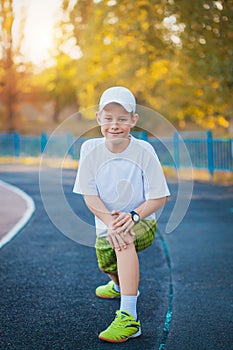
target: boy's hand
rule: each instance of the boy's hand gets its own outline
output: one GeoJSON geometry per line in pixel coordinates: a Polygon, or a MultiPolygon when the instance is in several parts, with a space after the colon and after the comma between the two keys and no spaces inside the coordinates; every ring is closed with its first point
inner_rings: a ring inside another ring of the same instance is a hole
{"type": "Polygon", "coordinates": [[[127,249],[127,243],[115,230],[111,229],[109,229],[108,232],[108,239],[110,244],[113,249],[120,251],[122,247],[123,248],[127,249]]]}
{"type": "Polygon", "coordinates": [[[116,230],[117,233],[121,235],[126,235],[129,231],[130,233],[134,225],[131,214],[126,212],[114,211],[113,210],[112,214],[115,218],[114,222],[113,223],[113,229],[116,230]]]}
{"type": "Polygon", "coordinates": [[[131,230],[126,233],[124,232],[120,234],[115,231],[116,230],[110,229],[108,231],[108,239],[110,244],[112,248],[118,251],[119,251],[123,248],[126,249],[127,247],[127,245],[131,244],[134,240],[134,236],[135,236],[134,232],[131,230]]]}

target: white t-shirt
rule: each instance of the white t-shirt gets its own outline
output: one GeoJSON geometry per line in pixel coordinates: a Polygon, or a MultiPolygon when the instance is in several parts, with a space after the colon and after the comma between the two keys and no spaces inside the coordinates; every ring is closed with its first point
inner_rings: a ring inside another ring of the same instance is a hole
{"type": "MultiPolygon", "coordinates": [[[[131,136],[129,145],[122,153],[113,153],[108,150],[105,144],[105,138],[96,138],[85,141],[81,148],[80,160],[77,175],[74,186],[73,192],[85,195],[98,195],[109,211],[118,210],[128,212],[132,211],[145,201],[149,199],[156,199],[171,195],[170,194],[162,168],[157,156],[153,148],[148,142],[137,139],[131,136]]],[[[96,231],[98,235],[103,235],[107,228],[105,224],[95,216],[96,231]]],[[[156,217],[154,213],[145,219],[152,219],[156,217]]]]}

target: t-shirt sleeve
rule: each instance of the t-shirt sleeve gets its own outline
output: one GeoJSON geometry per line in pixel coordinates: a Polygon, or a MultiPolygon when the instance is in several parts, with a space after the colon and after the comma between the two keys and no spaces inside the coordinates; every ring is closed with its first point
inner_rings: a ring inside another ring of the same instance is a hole
{"type": "Polygon", "coordinates": [[[146,200],[151,199],[156,199],[168,196],[170,195],[170,193],[162,167],[158,157],[153,147],[150,144],[146,146],[148,148],[146,153],[144,165],[143,170],[144,183],[145,195],[146,200]]]}
{"type": "Polygon", "coordinates": [[[80,157],[77,174],[76,177],[73,189],[73,192],[76,193],[84,195],[98,195],[98,193],[95,182],[95,171],[94,166],[95,162],[93,162],[94,155],[93,152],[93,148],[90,142],[86,140],[81,147],[80,153],[80,157]]]}

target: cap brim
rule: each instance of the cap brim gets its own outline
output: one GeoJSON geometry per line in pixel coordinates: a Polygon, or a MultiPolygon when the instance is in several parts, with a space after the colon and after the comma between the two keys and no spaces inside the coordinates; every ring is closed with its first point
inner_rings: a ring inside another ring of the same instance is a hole
{"type": "Polygon", "coordinates": [[[110,100],[104,103],[99,106],[99,111],[102,111],[108,104],[113,103],[117,103],[121,105],[126,111],[130,113],[135,111],[134,110],[134,109],[130,104],[122,103],[122,101],[119,101],[115,99],[114,100],[110,100]]]}

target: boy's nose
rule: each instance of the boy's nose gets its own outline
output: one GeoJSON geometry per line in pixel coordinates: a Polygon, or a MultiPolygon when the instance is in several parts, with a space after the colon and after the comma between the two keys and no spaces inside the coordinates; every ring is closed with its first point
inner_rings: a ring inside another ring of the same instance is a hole
{"type": "Polygon", "coordinates": [[[115,129],[118,128],[118,123],[116,121],[111,123],[111,128],[115,129]]]}

